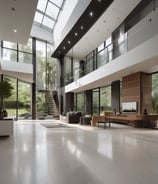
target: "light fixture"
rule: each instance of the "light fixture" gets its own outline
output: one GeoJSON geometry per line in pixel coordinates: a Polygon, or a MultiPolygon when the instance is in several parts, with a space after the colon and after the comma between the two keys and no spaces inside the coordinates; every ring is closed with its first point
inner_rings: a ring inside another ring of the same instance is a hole
{"type": "Polygon", "coordinates": [[[94,15],[92,11],[88,14],[92,17],[94,15]]]}
{"type": "Polygon", "coordinates": [[[72,41],[68,40],[68,44],[71,44],[71,42],[72,41]]]}
{"type": "Polygon", "coordinates": [[[80,30],[83,30],[83,26],[79,27],[82,29],[80,30]]]}
{"type": "Polygon", "coordinates": [[[66,48],[67,47],[63,47],[64,51],[66,48]]]}
{"type": "Polygon", "coordinates": [[[13,32],[16,33],[17,31],[17,29],[14,29],[13,32]]]}
{"type": "Polygon", "coordinates": [[[75,36],[78,36],[78,34],[79,33],[75,32],[75,36]]]}

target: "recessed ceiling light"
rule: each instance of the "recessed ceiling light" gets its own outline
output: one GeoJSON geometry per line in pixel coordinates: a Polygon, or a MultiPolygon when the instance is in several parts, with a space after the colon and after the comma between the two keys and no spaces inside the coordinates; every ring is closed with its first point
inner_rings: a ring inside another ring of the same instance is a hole
{"type": "Polygon", "coordinates": [[[66,48],[67,47],[63,47],[64,51],[66,48]]]}
{"type": "Polygon", "coordinates": [[[71,42],[72,41],[68,40],[68,44],[71,44],[71,42]]]}
{"type": "Polygon", "coordinates": [[[75,36],[78,36],[78,34],[79,33],[75,32],[75,36]]]}
{"type": "Polygon", "coordinates": [[[59,55],[61,52],[62,51],[58,51],[59,55]]]}
{"type": "Polygon", "coordinates": [[[98,0],[98,2],[101,2],[101,0],[98,0]]]}
{"type": "Polygon", "coordinates": [[[80,30],[83,30],[83,26],[79,27],[82,29],[80,30]]]}
{"type": "Polygon", "coordinates": [[[92,17],[94,15],[92,11],[91,11],[89,15],[92,17]]]}
{"type": "Polygon", "coordinates": [[[17,29],[14,29],[13,32],[16,33],[17,31],[17,29]]]}

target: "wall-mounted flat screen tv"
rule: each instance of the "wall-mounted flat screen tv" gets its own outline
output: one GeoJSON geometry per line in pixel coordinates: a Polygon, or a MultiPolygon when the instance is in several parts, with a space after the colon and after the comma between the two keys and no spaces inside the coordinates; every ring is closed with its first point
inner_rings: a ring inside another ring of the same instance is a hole
{"type": "Polygon", "coordinates": [[[125,113],[131,112],[136,113],[137,111],[137,102],[123,102],[122,105],[122,112],[125,113]]]}

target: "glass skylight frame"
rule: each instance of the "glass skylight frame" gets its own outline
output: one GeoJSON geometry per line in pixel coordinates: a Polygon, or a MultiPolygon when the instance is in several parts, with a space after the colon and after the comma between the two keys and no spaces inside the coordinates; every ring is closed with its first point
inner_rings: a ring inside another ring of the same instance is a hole
{"type": "Polygon", "coordinates": [[[34,19],[34,23],[39,26],[52,32],[53,32],[54,28],[60,13],[63,7],[65,0],[38,0],[38,3],[34,19]]]}

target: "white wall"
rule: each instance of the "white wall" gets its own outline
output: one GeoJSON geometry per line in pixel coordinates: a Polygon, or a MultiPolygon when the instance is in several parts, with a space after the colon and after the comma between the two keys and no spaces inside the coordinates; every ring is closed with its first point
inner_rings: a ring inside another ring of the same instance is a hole
{"type": "Polygon", "coordinates": [[[74,25],[78,19],[85,10],[89,4],[91,0],[70,0],[66,1],[62,11],[61,12],[59,16],[58,21],[55,27],[53,36],[54,40],[54,50],[58,47],[61,42],[65,37],[74,25]]]}
{"type": "Polygon", "coordinates": [[[146,40],[147,40],[156,35],[157,35],[158,31],[158,7],[156,10],[152,12],[141,21],[139,22],[133,27],[128,31],[128,50],[129,50],[136,47],[137,46],[142,43],[146,40]]]}
{"type": "Polygon", "coordinates": [[[53,44],[53,33],[42,28],[37,25],[34,24],[32,25],[31,34],[29,34],[33,37],[40,38],[38,39],[44,40],[49,42],[47,43],[53,44]]]}
{"type": "Polygon", "coordinates": [[[12,77],[17,78],[21,80],[26,82],[31,83],[33,82],[33,66],[32,64],[20,63],[19,61],[19,63],[11,61],[1,60],[0,65],[1,65],[0,68],[0,74],[2,74],[12,77]]]}

